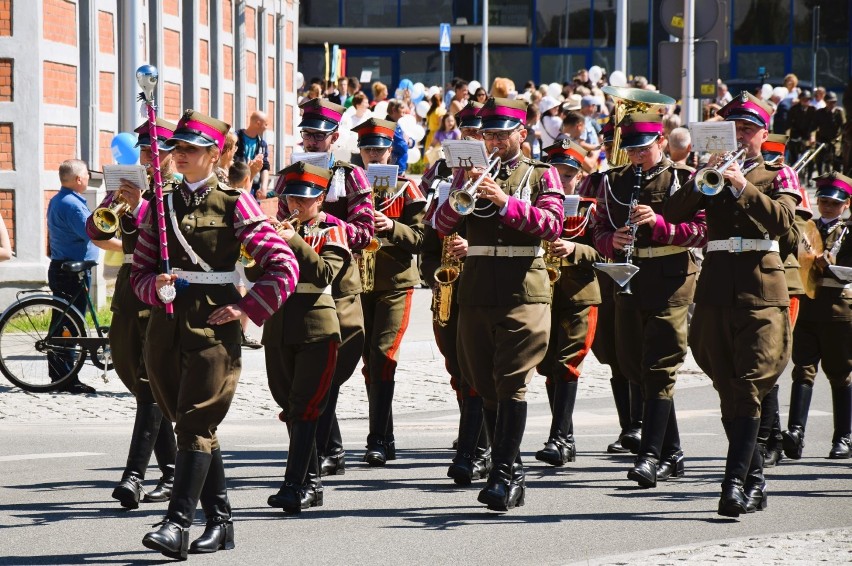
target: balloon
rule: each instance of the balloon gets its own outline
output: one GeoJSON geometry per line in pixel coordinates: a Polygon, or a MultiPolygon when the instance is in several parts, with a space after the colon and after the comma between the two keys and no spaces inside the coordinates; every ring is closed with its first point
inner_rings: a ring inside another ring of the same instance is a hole
{"type": "Polygon", "coordinates": [[[426,92],[426,98],[429,99],[436,94],[440,94],[441,92],[441,88],[435,85],[432,85],[426,92]]]}
{"type": "Polygon", "coordinates": [[[385,119],[387,114],[388,101],[384,100],[377,103],[373,109],[373,113],[374,117],[381,119],[385,119]]]}
{"type": "Polygon", "coordinates": [[[789,92],[787,88],[782,86],[778,86],[773,89],[772,96],[776,96],[780,99],[784,99],[789,93],[789,92]]]}
{"type": "Polygon", "coordinates": [[[422,100],[415,105],[416,114],[422,118],[426,118],[426,116],[431,106],[429,102],[425,100],[422,100]]]}
{"type": "Polygon", "coordinates": [[[481,87],[481,85],[478,81],[474,80],[473,80],[468,83],[468,89],[471,94],[473,94],[477,89],[481,87]]]}
{"type": "Polygon", "coordinates": [[[598,83],[601,79],[603,75],[603,71],[600,66],[594,65],[588,69],[589,80],[594,84],[598,83]]]}
{"type": "Polygon", "coordinates": [[[413,128],[417,125],[415,117],[408,114],[401,117],[397,122],[397,123],[402,130],[405,135],[409,137],[413,137],[412,134],[413,128]]]}
{"type": "Polygon", "coordinates": [[[419,148],[415,147],[408,150],[408,163],[411,164],[420,161],[421,157],[421,153],[419,148]]]}
{"type": "Polygon", "coordinates": [[[135,145],[137,141],[137,137],[134,133],[122,132],[113,137],[110,147],[116,163],[124,165],[132,165],[138,162],[140,150],[135,145]]]}
{"type": "Polygon", "coordinates": [[[553,82],[555,83],[550,83],[547,87],[547,95],[557,100],[561,98],[562,88],[559,83],[553,82]]]}
{"type": "Polygon", "coordinates": [[[761,88],[761,96],[763,100],[768,100],[772,96],[773,88],[771,85],[767,84],[763,84],[761,88]]]}
{"type": "Polygon", "coordinates": [[[417,142],[419,142],[425,137],[426,133],[425,128],[417,123],[416,125],[411,128],[408,133],[409,137],[413,139],[417,142]]]}
{"type": "Polygon", "coordinates": [[[414,84],[411,93],[411,98],[414,103],[418,102],[424,98],[425,90],[425,86],[419,82],[414,84]]]}
{"type": "Polygon", "coordinates": [[[412,91],[414,86],[411,80],[407,78],[403,78],[400,82],[397,88],[399,90],[407,90],[412,91]]]}
{"type": "Polygon", "coordinates": [[[297,72],[295,76],[295,87],[297,90],[302,88],[304,85],[304,76],[301,72],[297,72]]]}
{"type": "Polygon", "coordinates": [[[613,71],[609,77],[609,81],[610,85],[620,87],[627,87],[627,79],[625,74],[621,71],[613,71]]]}

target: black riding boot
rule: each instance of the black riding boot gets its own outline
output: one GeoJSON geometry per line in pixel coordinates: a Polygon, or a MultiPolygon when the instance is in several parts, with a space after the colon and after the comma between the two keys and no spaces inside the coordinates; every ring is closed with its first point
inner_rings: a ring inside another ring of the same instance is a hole
{"type": "Polygon", "coordinates": [[[764,398],[761,405],[761,420],[760,427],[757,439],[759,449],[763,459],[763,467],[774,467],[782,458],[780,423],[778,395],[779,387],[777,383],[768,393],[764,398]]]}
{"type": "Polygon", "coordinates": [[[656,487],[657,477],[657,466],[660,462],[661,451],[671,410],[673,403],[671,399],[663,399],[656,398],[646,400],[643,421],[640,449],[633,468],[628,472],[627,477],[638,483],[640,487],[647,488],[656,487]]]}
{"type": "Polygon", "coordinates": [[[199,538],[192,542],[189,549],[189,553],[211,553],[221,550],[229,550],[234,548],[234,532],[231,514],[231,506],[228,498],[224,466],[220,449],[214,449],[211,454],[211,461],[206,480],[202,489],[200,497],[200,502],[206,516],[206,524],[204,532],[199,538]]]}
{"type": "Polygon", "coordinates": [[[386,436],[392,407],[393,393],[396,382],[390,381],[376,381],[371,384],[369,390],[369,431],[364,459],[370,466],[384,466],[388,458],[388,440],[386,436]]]}
{"type": "Polygon", "coordinates": [[[718,514],[727,517],[735,517],[748,512],[748,498],[744,490],[746,477],[755,453],[756,440],[760,422],[759,417],[739,417],[734,419],[722,421],[727,435],[729,444],[726,461],[725,477],[721,486],[722,490],[718,506],[718,514]]]}
{"type": "Polygon", "coordinates": [[[269,497],[267,502],[269,506],[283,509],[286,514],[297,514],[301,512],[304,497],[305,481],[312,455],[316,460],[316,421],[305,421],[295,420],[290,423],[290,438],[284,482],[277,493],[269,497]]]}
{"type": "Polygon", "coordinates": [[[785,455],[790,458],[796,460],[801,458],[804,445],[805,428],[812,395],[812,386],[807,381],[793,381],[792,387],[788,423],[788,430],[782,432],[782,441],[785,455]]]}
{"type": "Polygon", "coordinates": [[[763,454],[758,445],[756,445],[747,473],[744,484],[744,491],[747,501],[747,513],[751,513],[767,508],[767,502],[766,483],[763,471],[763,454]]]}
{"type": "Polygon", "coordinates": [[[505,511],[524,504],[525,486],[523,468],[519,457],[519,453],[527,416],[527,402],[508,400],[499,402],[494,442],[492,444],[493,466],[486,487],[479,492],[478,501],[485,504],[490,510],[505,511]]]}
{"type": "Polygon", "coordinates": [[[621,442],[621,437],[630,430],[631,426],[630,409],[630,390],[628,381],[622,377],[611,377],[610,383],[617,413],[620,429],[619,438],[607,447],[607,453],[619,454],[628,453],[629,449],[625,448],[621,442]]]}
{"type": "Polygon", "coordinates": [[[306,509],[312,507],[318,507],[323,505],[324,496],[320,470],[320,466],[315,446],[310,458],[308,468],[306,474],[305,482],[301,504],[302,509],[306,509]]]}
{"type": "Polygon", "coordinates": [[[852,457],[852,385],[832,387],[832,393],[834,424],[834,433],[832,441],[833,446],[829,454],[829,458],[834,459],[847,459],[852,457]]]}
{"type": "Polygon", "coordinates": [[[684,455],[680,445],[679,429],[676,415],[675,406],[672,399],[672,404],[661,451],[661,459],[657,468],[656,477],[657,481],[665,481],[670,478],[676,478],[681,477],[685,474],[684,463],[684,455]]]}
{"type": "Polygon", "coordinates": [[[484,436],[483,427],[483,398],[466,396],[463,400],[458,436],[458,448],[452,464],[448,467],[447,476],[453,479],[456,484],[465,486],[470,484],[472,480],[486,477],[482,467],[475,465],[480,436],[484,436]]]}
{"type": "Polygon", "coordinates": [[[113,490],[112,497],[120,502],[122,507],[130,509],[138,509],[140,498],[144,492],[143,481],[154,447],[162,417],[162,412],[155,403],[137,403],[135,420],[125,469],[120,482],[113,490]]]}
{"type": "Polygon", "coordinates": [[[573,434],[572,419],[577,393],[578,381],[570,381],[560,380],[555,383],[552,405],[552,423],[548,440],[545,444],[543,449],[536,453],[536,459],[554,466],[562,466],[566,463],[576,461],[576,449],[573,434]]]}
{"type": "Polygon", "coordinates": [[[621,442],[622,446],[634,454],[638,454],[640,449],[642,429],[643,424],[642,420],[644,411],[644,400],[641,385],[629,382],[630,398],[630,407],[631,423],[628,431],[621,436],[621,442]]]}
{"type": "Polygon", "coordinates": [[[320,463],[321,476],[345,474],[345,453],[342,443],[342,437],[336,413],[336,408],[340,390],[339,386],[332,385],[329,391],[326,407],[318,421],[317,436],[317,447],[320,463]]]}
{"type": "Polygon", "coordinates": [[[168,501],[171,495],[174,478],[175,459],[177,450],[175,434],[171,421],[164,416],[161,421],[154,447],[154,455],[161,473],[161,477],[156,487],[151,491],[146,493],[142,501],[146,503],[168,501]]]}
{"type": "Polygon", "coordinates": [[[145,547],[158,551],[168,557],[186,560],[188,554],[189,532],[212,459],[212,454],[198,451],[181,451],[176,452],[175,477],[173,491],[166,516],[160,524],[158,529],[145,535],[142,542],[145,547]]]}
{"type": "MultiPolygon", "coordinates": [[[[457,392],[457,402],[459,410],[460,418],[461,420],[461,414],[463,407],[463,398],[460,393],[457,392]]],[[[458,449],[458,436],[452,442],[451,446],[453,451],[458,449]]]]}

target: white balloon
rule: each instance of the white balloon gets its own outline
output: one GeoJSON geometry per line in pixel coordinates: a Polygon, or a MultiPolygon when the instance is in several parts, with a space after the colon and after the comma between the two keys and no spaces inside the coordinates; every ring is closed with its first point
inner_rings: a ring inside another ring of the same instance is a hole
{"type": "Polygon", "coordinates": [[[473,80],[468,83],[468,89],[471,94],[473,94],[477,89],[481,87],[481,85],[478,81],[474,80],[473,80]]]}
{"type": "Polygon", "coordinates": [[[413,139],[417,142],[419,142],[425,137],[426,133],[425,128],[417,123],[414,127],[412,127],[408,133],[409,137],[413,139]]]}
{"type": "Polygon", "coordinates": [[[436,94],[441,94],[441,90],[439,86],[433,85],[426,91],[426,95],[427,99],[429,99],[436,94]]]}
{"type": "Polygon", "coordinates": [[[547,85],[547,95],[557,100],[561,98],[562,86],[558,83],[554,82],[547,85]]]}
{"type": "Polygon", "coordinates": [[[397,123],[402,130],[405,135],[412,138],[412,133],[413,128],[417,126],[417,123],[415,117],[409,114],[406,114],[399,119],[397,123]]]}
{"type": "Polygon", "coordinates": [[[295,87],[297,90],[302,88],[304,84],[304,76],[301,72],[297,72],[295,76],[295,87]]]}
{"type": "Polygon", "coordinates": [[[590,67],[588,71],[589,79],[594,85],[599,82],[603,75],[603,71],[600,66],[595,65],[590,67]]]}
{"type": "Polygon", "coordinates": [[[419,82],[414,84],[411,92],[411,96],[412,100],[417,100],[423,97],[425,93],[425,87],[423,83],[419,82]]]}
{"type": "Polygon", "coordinates": [[[416,104],[415,108],[417,115],[425,119],[427,114],[432,105],[426,100],[422,100],[416,104]]]}
{"type": "Polygon", "coordinates": [[[780,99],[782,99],[786,97],[789,93],[788,89],[787,88],[782,86],[778,86],[773,89],[772,96],[776,96],[780,99]]]}
{"type": "Polygon", "coordinates": [[[408,150],[408,164],[412,164],[420,161],[421,157],[421,153],[419,148],[415,147],[408,150]]]}
{"type": "Polygon", "coordinates": [[[761,88],[761,95],[763,100],[768,100],[772,96],[773,88],[770,84],[763,84],[761,88]]]}
{"type": "Polygon", "coordinates": [[[387,114],[388,101],[384,100],[377,103],[373,110],[373,115],[377,118],[381,119],[385,119],[387,114]]]}
{"type": "Polygon", "coordinates": [[[609,81],[610,85],[620,87],[627,87],[627,79],[625,73],[617,70],[618,71],[613,71],[609,77],[609,81]]]}

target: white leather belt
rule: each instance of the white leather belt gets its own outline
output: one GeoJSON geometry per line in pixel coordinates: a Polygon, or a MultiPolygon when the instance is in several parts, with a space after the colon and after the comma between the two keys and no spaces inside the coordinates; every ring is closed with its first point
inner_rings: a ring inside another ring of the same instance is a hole
{"type": "Polygon", "coordinates": [[[837,288],[844,289],[852,289],[852,283],[843,283],[839,281],[829,278],[825,278],[819,281],[819,285],[825,287],[837,288]]]}
{"type": "Polygon", "coordinates": [[[648,258],[668,256],[680,253],[684,253],[688,251],[688,248],[672,245],[667,245],[665,246],[653,247],[635,248],[633,251],[633,256],[640,258],[648,258]]]}
{"type": "Polygon", "coordinates": [[[313,294],[331,294],[331,286],[320,287],[309,283],[297,283],[295,290],[295,293],[313,294]]]}
{"type": "Polygon", "coordinates": [[[754,251],[779,252],[780,248],[778,242],[774,240],[758,239],[745,239],[738,237],[732,237],[726,240],[716,240],[708,242],[707,249],[708,252],[719,251],[725,251],[731,253],[749,252],[754,251]]]}
{"type": "Polygon", "coordinates": [[[545,251],[539,246],[519,246],[505,245],[503,246],[468,246],[467,256],[481,256],[504,257],[542,257],[545,251]]]}
{"type": "Polygon", "coordinates": [[[123,263],[126,264],[132,264],[133,258],[133,254],[124,254],[123,259],[123,263]]]}
{"type": "Polygon", "coordinates": [[[185,271],[179,269],[175,269],[171,271],[181,279],[193,284],[234,284],[237,280],[237,276],[236,271],[220,272],[207,272],[185,271]]]}

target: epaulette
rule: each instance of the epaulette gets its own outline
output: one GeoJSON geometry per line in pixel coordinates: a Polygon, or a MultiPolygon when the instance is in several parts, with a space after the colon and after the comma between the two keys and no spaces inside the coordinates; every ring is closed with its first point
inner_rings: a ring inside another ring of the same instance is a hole
{"type": "Polygon", "coordinates": [[[238,196],[244,192],[240,189],[236,189],[224,183],[219,182],[217,188],[222,191],[229,195],[234,196],[238,196]]]}
{"type": "Polygon", "coordinates": [[[334,164],[331,167],[332,170],[339,167],[342,168],[349,170],[353,170],[356,166],[346,161],[339,160],[335,160],[334,164]]]}
{"type": "Polygon", "coordinates": [[[767,170],[772,171],[779,171],[783,169],[786,165],[785,163],[775,164],[769,164],[765,162],[764,161],[764,166],[767,170]]]}
{"type": "Polygon", "coordinates": [[[677,164],[673,162],[672,163],[672,167],[675,169],[682,170],[686,171],[691,174],[695,172],[696,171],[693,167],[683,164],[677,164]]]}
{"type": "Polygon", "coordinates": [[[547,163],[543,162],[539,160],[532,159],[522,155],[521,158],[521,162],[525,163],[532,166],[542,168],[548,168],[552,166],[547,163]]]}

